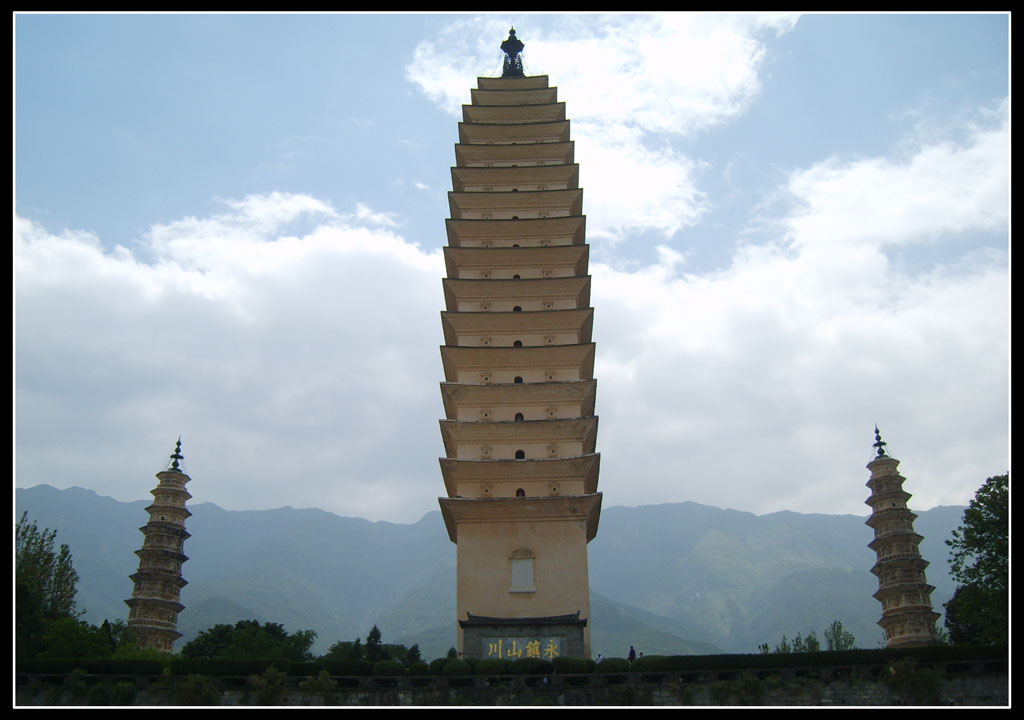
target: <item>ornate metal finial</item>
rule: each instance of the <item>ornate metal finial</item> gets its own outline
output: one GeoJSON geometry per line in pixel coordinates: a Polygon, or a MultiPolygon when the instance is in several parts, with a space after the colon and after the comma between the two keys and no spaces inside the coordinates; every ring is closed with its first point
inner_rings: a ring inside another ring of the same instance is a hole
{"type": "Polygon", "coordinates": [[[880,432],[876,423],[875,430],[875,441],[872,446],[877,448],[877,457],[881,457],[885,456],[885,452],[884,448],[888,444],[881,440],[880,432]]]}
{"type": "Polygon", "coordinates": [[[184,459],[180,451],[181,449],[181,439],[180,434],[173,454],[169,456],[173,461],[170,469],[175,472],[180,472],[179,461],[184,459]]]}
{"type": "Polygon", "coordinates": [[[503,65],[502,77],[523,77],[524,73],[520,54],[524,47],[524,43],[519,40],[513,27],[509,32],[509,36],[500,46],[506,55],[503,65]]]}

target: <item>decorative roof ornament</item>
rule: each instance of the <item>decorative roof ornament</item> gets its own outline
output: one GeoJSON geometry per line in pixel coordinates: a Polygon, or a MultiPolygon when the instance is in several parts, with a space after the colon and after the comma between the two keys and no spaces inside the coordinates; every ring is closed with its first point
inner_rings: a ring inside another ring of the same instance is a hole
{"type": "Polygon", "coordinates": [[[174,472],[181,472],[178,461],[183,460],[183,456],[180,452],[181,448],[181,437],[179,436],[174,453],[169,456],[173,461],[171,464],[169,469],[174,472]]]}
{"type": "Polygon", "coordinates": [[[509,36],[500,46],[502,51],[506,54],[503,65],[502,77],[524,77],[524,71],[520,54],[524,48],[524,43],[516,37],[516,33],[513,26],[509,32],[509,36]]]}
{"type": "Polygon", "coordinates": [[[882,457],[886,456],[885,451],[886,442],[882,441],[878,427],[876,424],[875,429],[875,441],[872,446],[877,448],[877,457],[882,457]]]}

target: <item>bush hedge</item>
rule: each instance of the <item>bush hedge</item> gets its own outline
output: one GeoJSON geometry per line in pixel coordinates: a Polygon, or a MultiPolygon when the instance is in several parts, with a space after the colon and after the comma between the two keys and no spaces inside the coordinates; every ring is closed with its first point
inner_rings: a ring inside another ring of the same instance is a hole
{"type": "Polygon", "coordinates": [[[541,658],[526,657],[524,658],[519,658],[509,663],[508,670],[508,674],[525,675],[548,675],[552,673],[554,668],[552,662],[541,658]]]}
{"type": "Polygon", "coordinates": [[[447,659],[442,671],[443,676],[467,676],[473,674],[473,670],[469,663],[462,659],[456,658],[447,659]]]}
{"type": "Polygon", "coordinates": [[[259,675],[264,673],[271,667],[287,674],[291,669],[292,661],[280,659],[226,658],[176,658],[170,662],[170,674],[177,675],[240,676],[259,675]]]}
{"type": "Polygon", "coordinates": [[[596,665],[596,673],[624,673],[630,671],[630,664],[625,658],[609,657],[604,659],[596,665]]]}
{"type": "Polygon", "coordinates": [[[595,669],[596,665],[595,661],[588,659],[569,657],[559,657],[552,660],[553,671],[558,674],[583,674],[592,673],[595,669]]]}
{"type": "Polygon", "coordinates": [[[385,659],[375,663],[372,668],[372,674],[375,676],[386,676],[390,677],[403,675],[407,675],[409,671],[403,664],[395,660],[385,659]]]}
{"type": "Polygon", "coordinates": [[[481,660],[475,665],[474,672],[475,675],[503,675],[508,674],[509,661],[498,658],[490,658],[481,660]]]}
{"type": "Polygon", "coordinates": [[[116,675],[161,675],[166,664],[158,660],[127,658],[88,658],[86,659],[25,659],[16,661],[16,672],[28,674],[44,674],[67,675],[76,669],[82,669],[87,674],[116,675]]]}
{"type": "Polygon", "coordinates": [[[320,661],[321,666],[333,676],[368,676],[372,674],[373,670],[373,664],[366,660],[360,659],[343,659],[341,660],[329,660],[320,661]]]}
{"type": "Polygon", "coordinates": [[[429,664],[429,675],[442,675],[444,666],[453,658],[443,657],[432,660],[429,664]]]}

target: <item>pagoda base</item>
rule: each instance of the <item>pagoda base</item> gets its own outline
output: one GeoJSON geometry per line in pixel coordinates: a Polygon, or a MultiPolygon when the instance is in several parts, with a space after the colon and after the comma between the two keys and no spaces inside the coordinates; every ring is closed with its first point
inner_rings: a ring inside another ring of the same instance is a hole
{"type": "Polygon", "coordinates": [[[479,616],[467,613],[468,619],[458,621],[462,631],[463,657],[467,659],[496,659],[513,660],[529,657],[551,660],[557,657],[589,658],[585,637],[586,620],[577,614],[543,617],[507,618],[479,616]]]}

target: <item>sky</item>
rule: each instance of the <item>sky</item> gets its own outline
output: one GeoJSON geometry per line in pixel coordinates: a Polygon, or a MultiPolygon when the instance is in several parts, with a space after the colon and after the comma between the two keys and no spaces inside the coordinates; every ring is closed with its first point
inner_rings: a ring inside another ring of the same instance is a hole
{"type": "Polygon", "coordinates": [[[778,15],[663,14],[14,15],[14,486],[84,487],[122,501],[147,500],[180,435],[192,499],[234,510],[313,507],[376,521],[411,523],[437,508],[444,487],[440,472],[442,256],[458,122],[478,76],[500,76],[501,44],[514,24],[528,74],[546,74],[566,104],[587,217],[603,507],[692,502],[762,514],[780,511],[864,515],[876,423],[905,477],[912,510],[968,503],[985,479],[1010,468],[1009,179],[1009,17],[1005,14],[778,15]]]}

